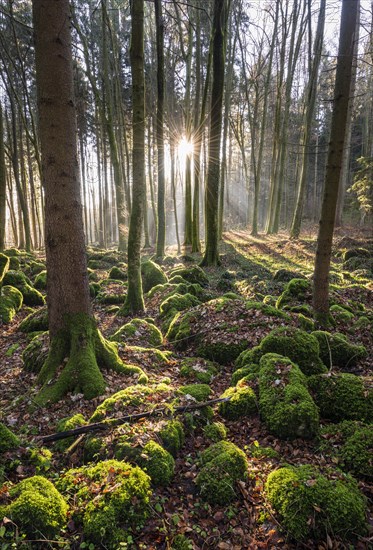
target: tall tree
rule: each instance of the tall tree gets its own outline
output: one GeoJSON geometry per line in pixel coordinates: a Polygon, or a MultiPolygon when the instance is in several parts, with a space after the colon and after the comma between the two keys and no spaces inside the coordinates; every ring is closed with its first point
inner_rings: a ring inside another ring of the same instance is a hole
{"type": "Polygon", "coordinates": [[[4,250],[5,244],[6,208],[6,173],[5,164],[4,141],[4,135],[3,114],[3,110],[0,102],[0,251],[4,250]]]}
{"type": "Polygon", "coordinates": [[[145,310],[143,296],[141,274],[141,241],[144,211],[144,203],[146,186],[145,179],[145,91],[144,68],[144,0],[132,0],[131,5],[131,11],[132,25],[130,53],[131,57],[132,79],[133,127],[133,148],[132,157],[133,179],[133,193],[128,244],[128,290],[126,302],[123,311],[139,312],[145,310]]]}
{"type": "Polygon", "coordinates": [[[39,403],[58,401],[68,391],[80,391],[88,399],[104,392],[105,383],[98,365],[107,366],[121,372],[128,372],[120,360],[112,343],[106,342],[98,330],[91,311],[81,202],[76,134],[76,124],[70,22],[69,0],[32,0],[33,12],[40,139],[42,159],[42,178],[45,191],[45,242],[48,279],[47,285],[50,349],[48,357],[37,380],[44,385],[38,397],[39,403]],[[60,373],[59,368],[68,359],[60,373]],[[56,377],[56,382],[49,383],[56,377]]]}
{"type": "Polygon", "coordinates": [[[205,205],[206,227],[205,249],[204,256],[201,263],[202,266],[215,266],[220,264],[218,246],[219,233],[218,222],[219,190],[220,172],[220,152],[222,121],[224,78],[224,68],[226,43],[225,38],[225,32],[230,3],[225,0],[215,0],[214,4],[212,33],[213,37],[212,82],[210,119],[207,179],[205,193],[205,205]]]}
{"type": "Polygon", "coordinates": [[[314,273],[313,303],[316,321],[322,326],[328,325],[329,317],[329,276],[331,251],[340,178],[345,142],[346,128],[350,98],[351,83],[353,67],[355,34],[360,5],[360,0],[343,0],[341,17],[339,43],[333,104],[332,122],[321,215],[319,228],[314,273]]]}

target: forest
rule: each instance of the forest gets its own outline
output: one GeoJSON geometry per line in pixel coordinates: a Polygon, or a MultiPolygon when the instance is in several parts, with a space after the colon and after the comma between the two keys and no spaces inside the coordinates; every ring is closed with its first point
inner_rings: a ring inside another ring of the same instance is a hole
{"type": "Polygon", "coordinates": [[[368,550],[373,547],[373,379],[372,372],[373,290],[373,1],[363,0],[0,0],[0,550],[23,549],[104,550],[256,550],[263,549],[368,550]]]}

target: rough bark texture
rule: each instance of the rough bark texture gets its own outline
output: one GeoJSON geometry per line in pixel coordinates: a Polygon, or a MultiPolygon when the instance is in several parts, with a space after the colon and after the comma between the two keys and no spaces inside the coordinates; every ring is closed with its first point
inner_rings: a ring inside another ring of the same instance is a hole
{"type": "Polygon", "coordinates": [[[3,113],[1,103],[0,106],[0,251],[4,250],[5,244],[5,220],[6,198],[6,176],[5,165],[4,142],[4,134],[3,117],[3,113]]]}
{"type": "Polygon", "coordinates": [[[133,193],[128,244],[128,293],[123,312],[138,312],[144,310],[144,305],[141,274],[141,239],[143,223],[145,188],[145,93],[144,72],[144,4],[143,0],[132,1],[131,8],[132,22],[131,45],[132,88],[133,106],[133,193]]]}
{"type": "Polygon", "coordinates": [[[214,6],[213,25],[213,44],[211,109],[210,122],[208,165],[205,199],[206,233],[206,245],[203,259],[200,265],[207,266],[219,265],[218,239],[219,237],[218,230],[218,216],[219,194],[220,168],[220,146],[221,140],[224,75],[225,44],[224,35],[224,19],[226,20],[227,13],[227,8],[225,0],[215,0],[214,6]]]}
{"type": "Polygon", "coordinates": [[[359,11],[359,0],[343,0],[336,76],[331,131],[321,216],[319,227],[314,274],[314,289],[313,302],[316,318],[320,325],[327,325],[329,315],[329,280],[330,260],[336,209],[342,162],[345,143],[346,127],[350,97],[351,78],[352,74],[356,22],[359,11]]]}
{"type": "Polygon", "coordinates": [[[45,241],[48,278],[47,286],[50,345],[50,353],[38,379],[44,385],[38,397],[38,402],[43,404],[49,401],[56,401],[69,391],[82,391],[87,399],[103,392],[105,386],[98,364],[127,372],[113,345],[105,342],[98,330],[91,312],[80,191],[76,130],[70,26],[69,0],[33,0],[33,8],[40,139],[42,159],[42,180],[45,192],[45,241]],[[66,357],[67,362],[54,384],[47,384],[55,375],[66,357]]]}

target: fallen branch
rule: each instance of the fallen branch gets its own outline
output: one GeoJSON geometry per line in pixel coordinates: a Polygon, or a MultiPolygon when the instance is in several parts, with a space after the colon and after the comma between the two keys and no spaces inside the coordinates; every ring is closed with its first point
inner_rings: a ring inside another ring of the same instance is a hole
{"type": "Polygon", "coordinates": [[[117,426],[127,422],[135,422],[144,418],[158,416],[170,416],[177,413],[180,414],[205,407],[213,404],[230,401],[230,397],[213,399],[202,403],[198,403],[170,408],[160,408],[142,413],[133,414],[121,417],[116,419],[112,419],[101,422],[91,424],[41,437],[42,443],[52,442],[70,437],[92,432],[109,430],[117,426]]]}

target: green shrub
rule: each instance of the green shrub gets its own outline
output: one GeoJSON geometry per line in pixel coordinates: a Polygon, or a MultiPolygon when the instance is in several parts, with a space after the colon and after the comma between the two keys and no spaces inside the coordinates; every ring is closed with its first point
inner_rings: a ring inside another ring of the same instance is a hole
{"type": "Polygon", "coordinates": [[[141,265],[141,270],[143,290],[145,293],[147,292],[157,285],[167,283],[167,277],[163,270],[155,263],[150,260],[146,260],[141,265]]]}
{"type": "Polygon", "coordinates": [[[21,271],[9,270],[6,274],[3,280],[3,284],[12,286],[18,289],[22,293],[23,297],[23,303],[28,306],[45,305],[45,300],[42,294],[37,290],[33,286],[31,282],[21,271]]]}
{"type": "Polygon", "coordinates": [[[348,539],[357,534],[362,535],[366,533],[366,504],[365,499],[359,490],[357,484],[351,477],[335,474],[329,479],[310,466],[305,466],[280,468],[269,475],[266,484],[266,488],[268,499],[275,511],[280,515],[281,523],[284,527],[295,540],[300,541],[307,539],[318,540],[324,540],[328,534],[348,539]]]}
{"type": "Polygon", "coordinates": [[[225,505],[230,503],[237,496],[235,486],[238,480],[246,480],[248,473],[248,463],[245,453],[234,444],[226,441],[220,441],[207,449],[202,453],[201,458],[202,467],[196,479],[196,483],[202,498],[211,504],[225,505]]]}
{"type": "Polygon", "coordinates": [[[206,438],[210,439],[214,443],[218,442],[227,438],[227,430],[225,426],[222,422],[212,422],[214,423],[207,424],[203,429],[204,434],[206,438]]]}
{"type": "Polygon", "coordinates": [[[7,451],[18,447],[21,443],[19,438],[9,429],[2,423],[0,421],[0,454],[7,451]]]}
{"type": "Polygon", "coordinates": [[[16,314],[22,306],[23,300],[23,296],[21,292],[16,288],[8,285],[1,288],[0,299],[0,320],[5,324],[10,323],[16,314]]]}
{"type": "Polygon", "coordinates": [[[163,338],[161,331],[152,323],[147,322],[143,319],[134,318],[128,323],[119,328],[110,338],[111,341],[122,342],[129,345],[132,343],[139,343],[144,347],[156,347],[162,344],[163,338]]]}
{"type": "Polygon", "coordinates": [[[280,438],[290,439],[298,437],[311,438],[315,436],[319,427],[319,417],[318,410],[307,388],[306,377],[297,366],[288,358],[272,353],[264,355],[260,361],[259,386],[259,405],[261,415],[269,430],[280,438]]]}
{"type": "Polygon", "coordinates": [[[164,447],[168,451],[174,456],[176,456],[179,450],[180,450],[184,443],[185,438],[183,426],[180,421],[176,420],[170,420],[159,430],[158,434],[162,441],[164,447]]]}
{"type": "Polygon", "coordinates": [[[75,523],[82,525],[85,538],[95,544],[99,545],[104,544],[106,548],[116,549],[120,541],[126,540],[129,529],[141,526],[148,514],[148,506],[150,494],[150,477],[137,466],[132,466],[127,463],[114,460],[107,460],[96,464],[84,466],[64,472],[58,480],[58,486],[61,492],[66,493],[74,503],[75,510],[72,517],[75,523]],[[98,488],[100,498],[97,498],[98,488]]]}
{"type": "Polygon", "coordinates": [[[364,420],[368,418],[369,406],[363,381],[360,377],[347,373],[332,373],[326,376],[322,375],[317,375],[310,377],[308,381],[310,390],[319,409],[321,417],[327,419],[337,422],[343,420],[364,420]]]}
{"type": "Polygon", "coordinates": [[[219,408],[218,406],[219,413],[222,417],[228,420],[237,420],[242,417],[247,416],[251,416],[257,412],[257,401],[255,393],[251,387],[244,386],[240,387],[228,388],[221,396],[221,398],[230,398],[230,401],[219,403],[219,408]]]}
{"type": "Polygon", "coordinates": [[[320,356],[324,364],[329,368],[333,366],[337,366],[343,369],[351,368],[355,366],[358,361],[366,356],[367,352],[364,346],[351,344],[344,335],[338,333],[332,334],[326,331],[315,331],[311,334],[318,339],[320,351],[320,356]]]}
{"type": "Polygon", "coordinates": [[[9,489],[9,493],[12,500],[10,504],[0,509],[0,520],[4,517],[10,518],[17,526],[19,530],[27,536],[39,539],[43,537],[47,539],[56,537],[60,531],[66,524],[68,507],[64,499],[51,482],[40,476],[36,476],[25,479],[15,486],[9,489]]]}

